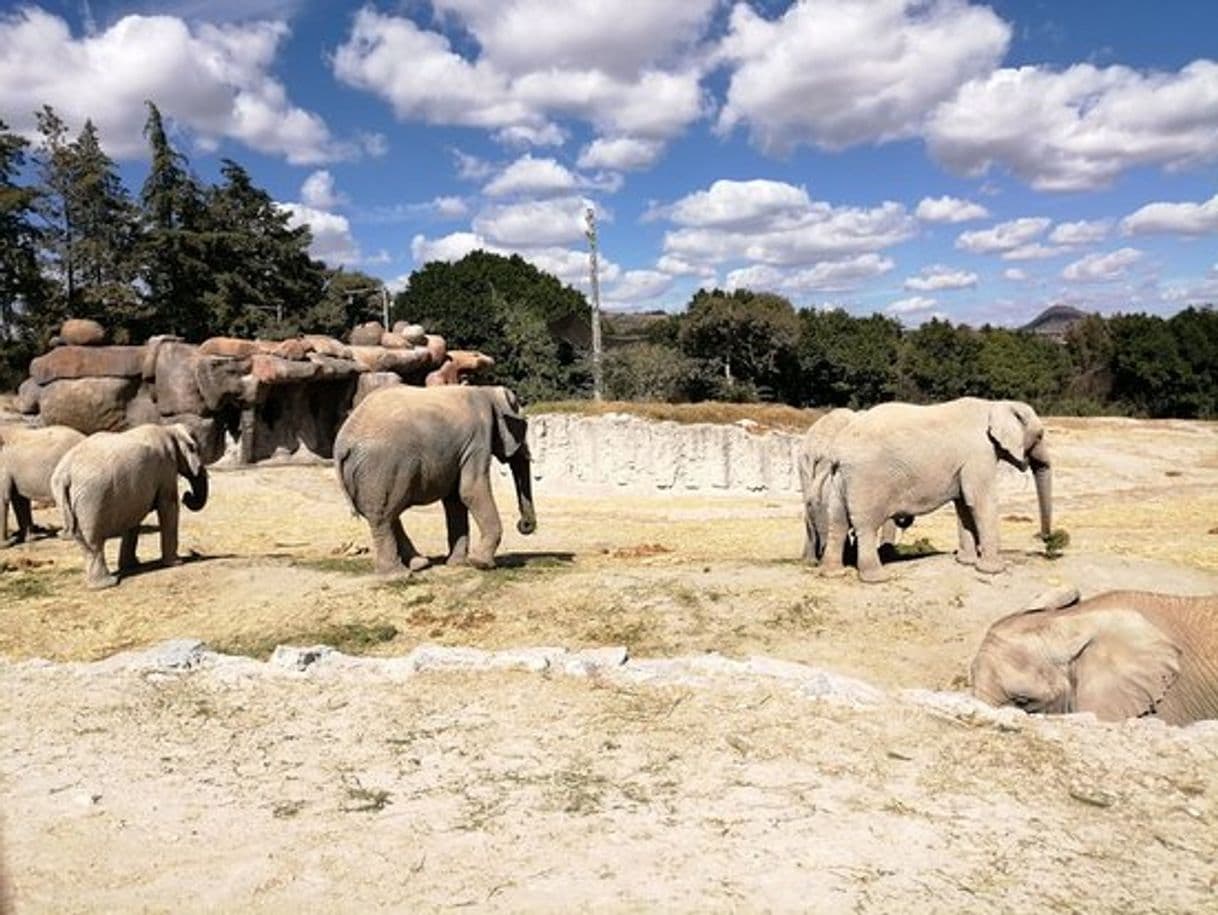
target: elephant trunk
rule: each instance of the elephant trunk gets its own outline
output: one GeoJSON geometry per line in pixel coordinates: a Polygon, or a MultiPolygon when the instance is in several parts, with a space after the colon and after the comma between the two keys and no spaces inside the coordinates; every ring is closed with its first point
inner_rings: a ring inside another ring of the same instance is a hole
{"type": "Polygon", "coordinates": [[[183,495],[183,504],[192,511],[200,511],[207,503],[209,492],[209,481],[207,472],[205,467],[200,467],[198,474],[193,476],[187,475],[186,478],[191,486],[190,491],[183,495]]]}
{"type": "Polygon", "coordinates": [[[531,474],[531,462],[527,447],[520,447],[508,462],[513,476],[518,500],[520,516],[517,526],[518,531],[525,535],[532,534],[536,528],[536,519],[532,495],[531,474]]]}
{"type": "Polygon", "coordinates": [[[1052,531],[1052,475],[1048,451],[1042,440],[1028,453],[1029,463],[1033,473],[1036,487],[1040,519],[1041,538],[1048,538],[1052,531]]]}

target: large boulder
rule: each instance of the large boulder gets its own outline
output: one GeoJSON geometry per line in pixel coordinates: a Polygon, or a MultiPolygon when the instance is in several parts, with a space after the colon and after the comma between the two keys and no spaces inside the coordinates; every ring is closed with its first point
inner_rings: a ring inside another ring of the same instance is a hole
{"type": "Polygon", "coordinates": [[[320,335],[305,335],[302,339],[308,342],[315,353],[334,358],[350,360],[352,356],[350,348],[345,344],[333,338],[320,335]]]}
{"type": "Polygon", "coordinates": [[[419,346],[408,349],[388,349],[377,346],[351,346],[355,362],[368,372],[393,372],[404,377],[420,376],[439,365],[439,361],[434,359],[428,348],[419,346]]]}
{"type": "Polygon", "coordinates": [[[19,413],[27,415],[38,414],[42,387],[30,377],[22,382],[18,388],[14,404],[15,408],[19,413]]]}
{"type": "Polygon", "coordinates": [[[397,321],[393,326],[392,333],[404,338],[411,345],[424,345],[426,335],[423,326],[405,321],[397,321]]]}
{"type": "Polygon", "coordinates": [[[159,343],[154,375],[155,398],[161,415],[200,414],[206,410],[206,403],[200,392],[196,374],[198,364],[202,360],[201,347],[175,341],[168,341],[159,343]]]}
{"type": "Polygon", "coordinates": [[[106,332],[102,325],[96,321],[88,319],[67,319],[63,324],[59,336],[62,344],[76,346],[102,346],[105,342],[106,332]]]}
{"type": "Polygon", "coordinates": [[[494,358],[476,351],[453,350],[448,352],[446,361],[440,367],[427,375],[425,381],[426,386],[449,385],[465,383],[469,376],[489,370],[494,364],[494,358]]]}
{"type": "Polygon", "coordinates": [[[314,362],[290,360],[267,354],[259,354],[251,357],[251,375],[261,384],[283,384],[300,381],[307,381],[319,376],[322,370],[320,365],[314,362]]]}
{"type": "Polygon", "coordinates": [[[378,346],[385,331],[382,323],[373,321],[360,325],[353,329],[350,336],[350,342],[352,346],[378,346]]]}
{"type": "Polygon", "coordinates": [[[197,388],[204,410],[183,410],[179,412],[214,413],[229,405],[245,406],[253,403],[256,395],[257,382],[250,374],[252,360],[201,355],[196,363],[194,372],[197,388]]]}
{"type": "Polygon", "coordinates": [[[87,434],[102,431],[120,431],[127,426],[127,406],[136,398],[141,386],[140,378],[93,377],[61,379],[44,386],[40,398],[40,414],[45,425],[65,425],[87,434]]]}
{"type": "Polygon", "coordinates": [[[213,337],[202,342],[198,348],[200,355],[239,358],[247,358],[264,351],[260,341],[226,337],[213,337]]]}
{"type": "Polygon", "coordinates": [[[137,389],[134,397],[127,403],[125,413],[125,427],[129,428],[148,423],[157,424],[161,423],[161,415],[157,403],[154,399],[154,387],[146,383],[141,383],[137,389]]]}
{"type": "Polygon", "coordinates": [[[140,379],[146,350],[144,346],[87,346],[65,345],[56,348],[32,360],[30,366],[30,377],[35,381],[44,385],[57,380],[95,377],[126,378],[140,379]]]}

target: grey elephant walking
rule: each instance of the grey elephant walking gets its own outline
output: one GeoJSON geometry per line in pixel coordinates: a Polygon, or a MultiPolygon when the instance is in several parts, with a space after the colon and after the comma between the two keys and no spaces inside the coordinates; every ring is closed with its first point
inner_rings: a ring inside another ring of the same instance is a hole
{"type": "Polygon", "coordinates": [[[92,435],[66,453],[52,474],[51,487],[63,517],[64,527],[79,543],[86,558],[85,581],[89,588],[105,588],[117,584],[118,578],[109,572],[104,555],[105,540],[120,535],[119,572],[131,570],[138,564],[136,550],[140,523],[150,511],[157,511],[163,565],[178,564],[178,474],[186,478],[192,488],[181,500],[192,511],[202,510],[208,500],[209,480],[196,443],[186,426],[178,424],[164,426],[148,424],[120,433],[103,432],[92,435]]]}
{"type": "Polygon", "coordinates": [[[998,620],[989,628],[972,663],[971,680],[975,695],[995,706],[1013,705],[1031,712],[1061,713],[1091,712],[1104,721],[1151,715],[1177,725],[1218,717],[1218,596],[1186,597],[1135,591],[1110,591],[1078,603],[1078,592],[1071,590],[1034,601],[1031,608],[998,620]]]}
{"type": "Polygon", "coordinates": [[[52,426],[41,428],[14,426],[0,431],[0,548],[25,541],[34,529],[31,502],[52,500],[51,478],[56,466],[65,453],[85,439],[84,434],[65,426],[52,426]],[[16,520],[16,533],[10,539],[7,517],[10,503],[16,520]]]}
{"type": "Polygon", "coordinates": [[[951,501],[956,508],[959,545],[955,558],[990,574],[1005,568],[999,556],[998,466],[1003,463],[1034,471],[1043,537],[1051,531],[1051,467],[1043,424],[1033,409],[1022,402],[963,398],[927,407],[904,403],[881,404],[859,415],[834,437],[831,447],[831,477],[827,484],[831,506],[823,566],[830,570],[840,565],[847,531],[853,527],[858,541],[859,579],[869,582],[886,580],[888,572],[882,569],[877,547],[877,531],[888,519],[926,514],[951,501]]]}
{"type": "Polygon", "coordinates": [[[511,467],[521,516],[517,528],[523,534],[532,534],[536,525],[532,494],[526,420],[512,391],[502,387],[446,386],[421,388],[404,386],[384,389],[366,397],[344,422],[335,441],[334,456],[339,481],[355,512],[368,521],[374,546],[376,572],[387,575],[420,570],[430,564],[407,537],[399,515],[410,506],[443,501],[447,524],[449,565],[467,562],[479,568],[491,568],[503,531],[492,492],[490,466],[492,456],[511,467]],[[472,512],[481,536],[476,546],[469,548],[469,517],[472,512]]]}

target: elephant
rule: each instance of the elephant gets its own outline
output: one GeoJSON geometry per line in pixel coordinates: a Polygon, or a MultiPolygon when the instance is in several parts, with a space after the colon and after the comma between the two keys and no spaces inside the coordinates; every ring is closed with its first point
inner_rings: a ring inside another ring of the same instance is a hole
{"type": "Polygon", "coordinates": [[[85,439],[85,435],[67,426],[51,426],[42,428],[6,427],[0,435],[0,548],[25,541],[34,530],[31,509],[31,500],[48,501],[52,499],[51,478],[56,466],[65,453],[85,439]],[[10,538],[7,524],[8,506],[11,502],[16,520],[16,534],[10,538]]]}
{"type": "MultiPolygon", "coordinates": [[[[833,438],[859,414],[849,408],[837,408],[819,418],[807,431],[800,441],[797,466],[804,505],[805,539],[803,559],[812,564],[820,562],[823,557],[830,524],[829,514],[832,504],[826,491],[832,468],[831,447],[833,438]]],[[[895,543],[897,526],[905,530],[912,522],[912,517],[899,516],[885,521],[882,527],[879,547],[881,551],[895,543]]]]}
{"type": "Polygon", "coordinates": [[[830,521],[823,566],[831,571],[839,570],[848,528],[853,528],[857,536],[859,578],[866,583],[886,580],[891,574],[882,568],[877,547],[877,530],[890,519],[928,514],[950,501],[955,504],[959,544],[956,559],[985,573],[998,573],[1006,568],[999,557],[998,468],[1003,461],[1023,470],[1031,467],[1036,484],[1042,538],[1051,532],[1051,464],[1043,424],[1032,408],[1023,402],[962,398],[927,406],[896,402],[878,405],[857,416],[832,439],[828,484],[830,521]]]}
{"type": "Polygon", "coordinates": [[[162,565],[178,565],[178,477],[179,473],[192,485],[181,501],[192,511],[200,511],[208,500],[209,480],[196,443],[185,424],[161,425],[146,424],[121,433],[96,433],[66,452],[52,475],[51,489],[62,513],[65,529],[79,542],[85,557],[85,584],[93,590],[117,585],[119,579],[108,571],[103,551],[106,539],[121,535],[118,569],[121,573],[137,566],[136,549],[140,522],[153,509],[158,513],[162,565]]]}
{"type": "Polygon", "coordinates": [[[1132,717],[1153,716],[1175,726],[1218,716],[1218,595],[1188,597],[1137,591],[1108,591],[1078,603],[1078,591],[1069,587],[1044,595],[1022,611],[998,620],[988,629],[970,669],[973,694],[994,706],[1013,705],[1030,712],[1057,713],[1092,712],[1101,720],[1114,721],[1132,717]]]}
{"type": "Polygon", "coordinates": [[[425,388],[403,385],[381,389],[367,396],[351,413],[338,432],[333,452],[339,482],[354,512],[368,521],[374,546],[376,571],[383,575],[401,575],[426,568],[430,561],[418,553],[404,531],[399,515],[409,506],[443,501],[448,539],[447,564],[467,563],[483,570],[494,566],[494,556],[503,532],[492,492],[490,473],[491,456],[508,464],[513,475],[520,514],[518,532],[531,535],[536,527],[530,475],[530,456],[526,441],[527,425],[514,394],[505,387],[445,386],[425,388]],[[469,516],[472,512],[482,537],[474,548],[469,547],[469,516]]]}

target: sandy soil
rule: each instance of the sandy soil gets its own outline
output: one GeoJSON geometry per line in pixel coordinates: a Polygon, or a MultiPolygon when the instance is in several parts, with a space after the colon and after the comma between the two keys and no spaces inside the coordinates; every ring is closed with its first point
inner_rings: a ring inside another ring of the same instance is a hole
{"type": "MultiPolygon", "coordinates": [[[[901,562],[894,581],[876,586],[820,577],[796,561],[802,535],[796,499],[537,491],[540,531],[530,539],[507,527],[499,571],[435,568],[407,581],[386,583],[369,574],[365,527],[349,515],[328,467],[268,467],[215,474],[208,509],[183,516],[183,546],[195,556],[176,570],[148,566],[108,593],[84,591],[76,547],[50,538],[0,553],[1,777],[9,890],[21,911],[494,908],[511,910],[638,909],[1201,911],[1218,892],[1218,727],[1172,730],[1141,721],[1111,728],[1072,721],[990,720],[908,704],[900,688],[958,689],[985,625],[1047,587],[1069,581],[1087,594],[1118,586],[1197,594],[1218,591],[1218,425],[1180,422],[1053,420],[1057,521],[1072,537],[1064,557],[1050,561],[1037,551],[1033,485],[1012,471],[1004,481],[1005,575],[983,576],[951,560],[954,522],[948,511],[922,519],[904,535],[943,552],[901,562]],[[490,647],[627,645],[632,656],[763,655],[814,665],[880,685],[892,698],[861,709],[814,701],[765,681],[642,686],[530,673],[226,677],[209,670],[154,676],[111,666],[20,663],[32,658],[87,662],[185,635],[226,651],[265,657],[276,644],[336,643],[346,652],[391,657],[425,643],[490,647]]],[[[437,555],[443,546],[442,513],[425,508],[403,519],[417,544],[437,555]]],[[[156,555],[156,532],[148,532],[140,554],[156,555]]],[[[514,516],[506,486],[500,496],[505,520],[514,516]]]]}

